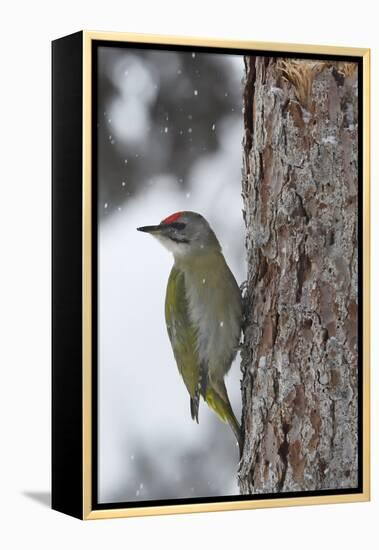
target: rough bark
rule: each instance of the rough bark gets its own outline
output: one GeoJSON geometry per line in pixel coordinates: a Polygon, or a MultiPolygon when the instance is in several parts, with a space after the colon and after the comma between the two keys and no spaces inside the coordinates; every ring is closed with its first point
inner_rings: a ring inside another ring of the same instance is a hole
{"type": "Polygon", "coordinates": [[[257,57],[246,58],[244,166],[243,191],[248,273],[246,296],[246,322],[242,355],[243,430],[245,441],[239,474],[241,494],[269,493],[357,487],[358,480],[357,420],[358,408],[357,385],[357,223],[358,133],[357,70],[354,64],[257,57]]]}

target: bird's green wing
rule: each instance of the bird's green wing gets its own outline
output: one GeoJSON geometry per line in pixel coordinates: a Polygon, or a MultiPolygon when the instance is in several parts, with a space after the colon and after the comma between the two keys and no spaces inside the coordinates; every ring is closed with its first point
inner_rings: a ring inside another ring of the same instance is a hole
{"type": "Polygon", "coordinates": [[[199,394],[199,387],[200,367],[196,350],[196,332],[192,325],[189,317],[185,286],[185,281],[184,274],[174,266],[169,277],[166,294],[165,309],[165,316],[168,333],[173,351],[179,371],[190,395],[191,399],[191,416],[198,421],[199,394]]]}

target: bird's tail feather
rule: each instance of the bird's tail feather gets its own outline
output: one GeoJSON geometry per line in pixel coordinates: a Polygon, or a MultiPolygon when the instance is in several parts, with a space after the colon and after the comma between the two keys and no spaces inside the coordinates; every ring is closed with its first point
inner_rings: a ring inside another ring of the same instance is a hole
{"type": "Polygon", "coordinates": [[[190,398],[190,409],[192,420],[195,420],[198,424],[199,422],[199,417],[198,419],[199,409],[199,392],[198,392],[193,395],[195,396],[190,398]]]}
{"type": "Polygon", "coordinates": [[[240,425],[235,416],[230,403],[224,382],[220,388],[221,391],[217,391],[212,386],[208,385],[206,392],[205,399],[209,407],[218,415],[220,419],[229,424],[238,442],[240,453],[242,453],[242,438],[240,425]]]}

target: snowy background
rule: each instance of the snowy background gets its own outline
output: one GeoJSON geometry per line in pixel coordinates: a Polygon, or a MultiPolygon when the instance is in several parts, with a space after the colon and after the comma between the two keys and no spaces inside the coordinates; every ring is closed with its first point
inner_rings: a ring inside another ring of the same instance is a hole
{"type": "MultiPolygon", "coordinates": [[[[138,226],[154,224],[177,210],[195,210],[207,218],[221,242],[225,256],[239,284],[245,279],[244,229],[241,211],[242,94],[243,60],[240,56],[201,53],[101,47],[98,52],[98,99],[99,275],[98,299],[99,391],[99,446],[98,497],[100,503],[141,500],[201,497],[238,494],[236,479],[239,452],[232,432],[201,401],[199,426],[191,420],[188,393],[179,375],[171,349],[164,322],[164,299],[167,280],[173,261],[169,253],[152,237],[135,231],[138,226]]],[[[226,379],[230,398],[237,417],[241,415],[239,356],[226,379]]]]}

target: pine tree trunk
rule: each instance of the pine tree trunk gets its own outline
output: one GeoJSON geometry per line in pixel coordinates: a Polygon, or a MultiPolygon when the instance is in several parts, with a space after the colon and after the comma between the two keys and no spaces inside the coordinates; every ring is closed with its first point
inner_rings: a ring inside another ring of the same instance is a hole
{"type": "Polygon", "coordinates": [[[244,166],[243,191],[248,271],[246,298],[246,322],[242,355],[243,430],[245,441],[239,474],[240,493],[248,494],[356,487],[358,482],[357,383],[357,249],[358,129],[357,72],[355,64],[256,57],[246,58],[244,166]]]}

